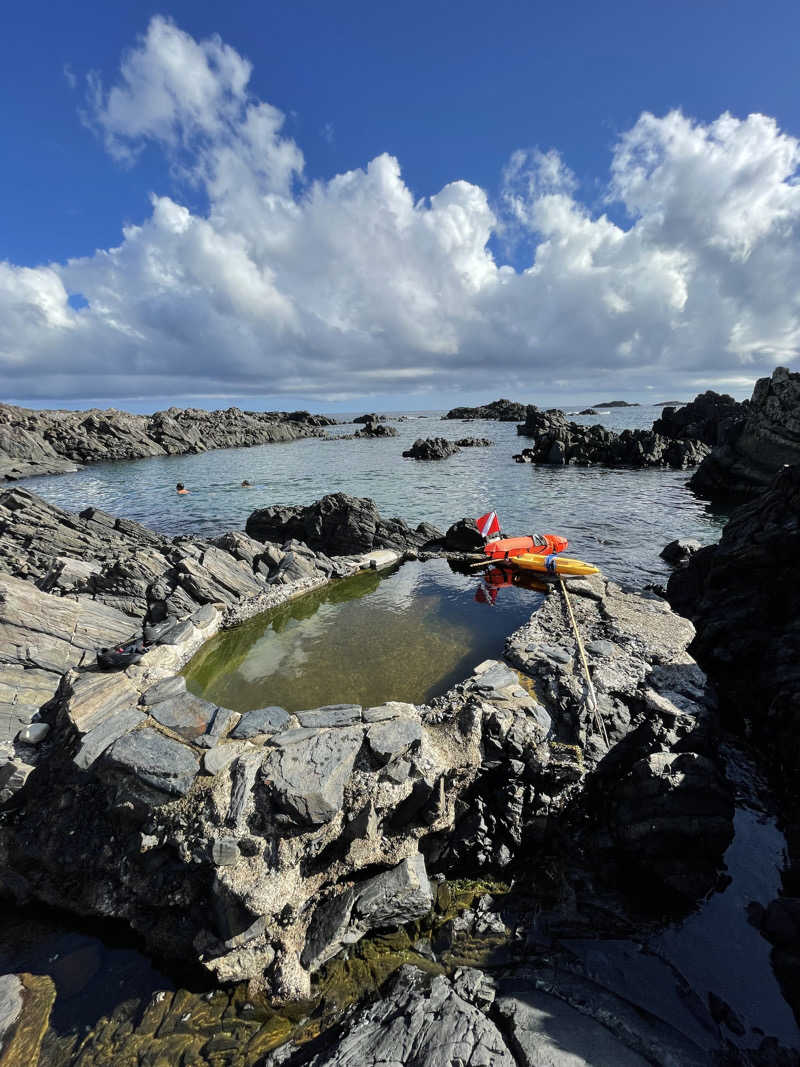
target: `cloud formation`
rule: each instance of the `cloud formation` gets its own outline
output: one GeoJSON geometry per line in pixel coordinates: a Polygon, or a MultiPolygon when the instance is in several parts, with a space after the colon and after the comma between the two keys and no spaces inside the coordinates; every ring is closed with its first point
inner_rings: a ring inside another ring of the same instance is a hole
{"type": "Polygon", "coordinates": [[[496,205],[480,187],[456,179],[431,198],[415,202],[396,159],[386,154],[326,182],[306,179],[302,151],[284,132],[281,112],[250,94],[250,63],[217,37],[199,42],[158,16],[121,63],[118,81],[109,89],[91,77],[85,118],[117,160],[131,167],[146,144],[166,152],[177,175],[205,191],[208,210],[195,215],[170,196],[153,195],[147,221],[124,229],[120,245],[82,259],[36,268],[0,263],[0,369],[9,396],[120,396],[180,393],[305,394],[312,402],[400,390],[450,394],[460,389],[536,398],[542,383],[582,395],[653,387],[673,394],[743,384],[797,358],[800,344],[799,142],[762,114],[740,120],[727,114],[704,126],[676,111],[659,118],[645,112],[613,149],[606,201],[623,208],[625,225],[591,212],[578,198],[578,183],[556,151],[520,150],[511,155],[496,205]],[[520,271],[498,263],[488,243],[525,234],[532,250],[530,266],[520,271]],[[70,294],[83,294],[88,306],[75,309],[70,294]]]}

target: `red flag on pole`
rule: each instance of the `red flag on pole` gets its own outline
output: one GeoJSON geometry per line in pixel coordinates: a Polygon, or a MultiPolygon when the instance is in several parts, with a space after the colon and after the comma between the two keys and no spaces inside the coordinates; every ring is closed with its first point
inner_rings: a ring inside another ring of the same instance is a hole
{"type": "Polygon", "coordinates": [[[477,527],[482,537],[486,540],[494,536],[498,536],[501,532],[499,521],[496,512],[492,511],[475,520],[477,527]]]}

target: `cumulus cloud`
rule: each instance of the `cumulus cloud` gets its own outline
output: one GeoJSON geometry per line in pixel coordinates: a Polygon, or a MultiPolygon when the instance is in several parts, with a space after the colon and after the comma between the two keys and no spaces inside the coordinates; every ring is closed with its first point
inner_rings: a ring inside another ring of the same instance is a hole
{"type": "Polygon", "coordinates": [[[606,195],[621,223],[582,204],[577,181],[556,150],[523,149],[511,153],[495,204],[480,187],[456,179],[428,199],[414,200],[395,158],[385,154],[325,182],[306,178],[302,151],[284,131],[284,115],[249,91],[250,63],[217,37],[198,41],[158,16],[122,61],[118,78],[109,89],[92,76],[85,119],[117,160],[132,166],[146,144],[166,152],[177,174],[205,190],[208,210],[192,213],[175,193],[154,195],[145,221],[125,228],[119,245],[84,258],[37,268],[0,264],[0,364],[9,394],[65,396],[200,393],[307,394],[310,400],[402,390],[438,395],[462,389],[535,398],[561,387],[581,394],[653,387],[675,394],[715,385],[740,388],[777,364],[794,361],[800,347],[799,141],[762,115],[698,123],[676,111],[660,117],[645,113],[614,147],[606,195]],[[521,270],[498,262],[490,248],[495,236],[526,235],[531,261],[521,270]]]}

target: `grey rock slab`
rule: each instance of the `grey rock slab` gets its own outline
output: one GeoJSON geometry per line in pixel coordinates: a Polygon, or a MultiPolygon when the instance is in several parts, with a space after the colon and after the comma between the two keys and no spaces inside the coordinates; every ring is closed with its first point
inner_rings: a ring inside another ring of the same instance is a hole
{"type": "Polygon", "coordinates": [[[319,825],[330,821],[342,807],[344,787],[352,772],[355,760],[363,742],[363,729],[359,727],[342,727],[337,729],[313,731],[311,735],[270,752],[264,764],[264,777],[271,782],[276,798],[283,809],[301,824],[319,825]]]}
{"type": "Polygon", "coordinates": [[[520,683],[517,675],[509,668],[503,664],[499,663],[482,672],[476,676],[473,683],[474,687],[483,692],[489,692],[502,689],[520,683]]]}
{"type": "MultiPolygon", "coordinates": [[[[358,1013],[333,1047],[316,1054],[309,1053],[291,1061],[309,1067],[364,1067],[369,1064],[387,1067],[516,1067],[515,1061],[496,1026],[484,1013],[460,997],[446,978],[438,975],[431,983],[415,968],[404,966],[390,983],[381,1001],[358,1013]]],[[[270,1067],[280,1061],[273,1059],[266,1062],[270,1067]]]]}
{"type": "Polygon", "coordinates": [[[412,718],[418,714],[415,705],[397,701],[391,701],[380,705],[364,709],[362,714],[364,723],[371,723],[380,722],[401,717],[412,718]]]}
{"type": "Polygon", "coordinates": [[[618,1040],[610,1030],[558,998],[530,987],[519,995],[498,997],[495,1002],[496,1009],[506,1021],[511,1047],[517,1055],[517,1062],[525,1067],[645,1067],[650,1062],[618,1040]]]}
{"type": "Polygon", "coordinates": [[[301,959],[304,966],[312,972],[340,951],[345,945],[354,943],[372,929],[401,925],[419,918],[429,912],[433,903],[433,895],[427,875],[423,855],[417,853],[389,870],[382,872],[361,884],[350,888],[321,902],[316,909],[309,927],[301,959]]]}
{"type": "Polygon", "coordinates": [[[157,722],[187,739],[193,741],[206,733],[217,711],[217,706],[187,692],[179,696],[159,703],[150,708],[150,714],[157,722]]]}
{"type": "Polygon", "coordinates": [[[233,762],[231,776],[231,791],[225,823],[237,833],[243,833],[246,827],[246,822],[253,800],[252,793],[258,771],[264,758],[262,749],[249,752],[245,752],[233,762]]]}
{"type": "Polygon", "coordinates": [[[0,804],[4,803],[25,786],[28,777],[34,769],[32,765],[17,757],[0,765],[0,804]]]}
{"type": "Polygon", "coordinates": [[[252,747],[245,741],[236,741],[218,745],[206,752],[203,757],[203,767],[208,774],[215,775],[226,769],[242,754],[252,747]]]}
{"type": "Polygon", "coordinates": [[[195,775],[199,770],[199,762],[187,746],[147,726],[129,733],[115,741],[107,751],[105,759],[110,767],[132,774],[144,781],[166,792],[182,795],[187,792],[195,775]]]}
{"type": "Polygon", "coordinates": [[[431,909],[433,902],[432,890],[427,876],[424,859],[421,853],[417,853],[388,871],[382,872],[366,882],[357,892],[353,911],[359,923],[367,929],[405,924],[419,918],[431,909]]]}
{"type": "Polygon", "coordinates": [[[370,748],[377,758],[386,762],[404,754],[414,745],[422,741],[423,729],[419,721],[408,719],[395,719],[385,722],[373,724],[367,731],[367,737],[370,748]]]}
{"type": "Polygon", "coordinates": [[[135,708],[125,708],[100,723],[84,735],[79,749],[74,758],[74,763],[82,770],[88,769],[102,754],[110,745],[144,721],[146,717],[141,711],[135,708]]]}
{"type": "Polygon", "coordinates": [[[290,720],[289,712],[278,706],[270,706],[243,713],[238,723],[232,731],[230,736],[237,739],[246,739],[262,734],[272,734],[285,728],[290,720]]]}
{"type": "Polygon", "coordinates": [[[165,678],[151,686],[143,692],[139,702],[145,705],[153,705],[172,698],[177,697],[186,692],[186,685],[185,678],[179,674],[171,677],[165,678]]]}
{"type": "Polygon", "coordinates": [[[71,723],[80,734],[85,734],[125,709],[136,707],[139,697],[138,692],[126,675],[120,672],[82,674],[70,683],[70,692],[65,704],[65,711],[71,723]]]}
{"type": "Polygon", "coordinates": [[[196,629],[190,620],[185,620],[177,623],[163,634],[158,641],[159,644],[177,645],[189,639],[196,633],[196,629]]]}
{"type": "Polygon", "coordinates": [[[362,718],[362,705],[350,704],[327,705],[316,709],[301,711],[295,713],[302,727],[314,728],[349,726],[361,722],[362,718]]]}
{"type": "Polygon", "coordinates": [[[191,622],[200,629],[204,629],[210,625],[215,621],[219,614],[216,608],[211,604],[205,604],[191,615],[191,622]]]}

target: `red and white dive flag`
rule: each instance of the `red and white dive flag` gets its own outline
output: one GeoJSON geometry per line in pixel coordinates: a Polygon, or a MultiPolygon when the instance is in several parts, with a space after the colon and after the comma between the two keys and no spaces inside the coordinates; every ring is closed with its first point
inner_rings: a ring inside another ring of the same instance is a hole
{"type": "Polygon", "coordinates": [[[485,541],[494,536],[499,536],[501,532],[500,525],[495,511],[491,511],[476,520],[477,528],[485,541]]]}

